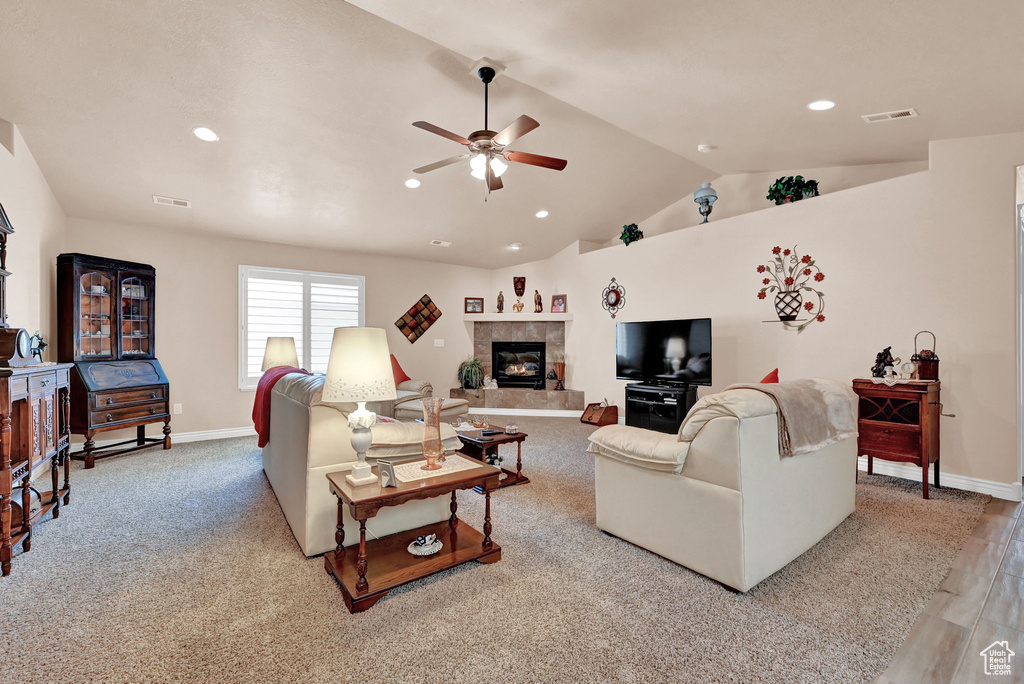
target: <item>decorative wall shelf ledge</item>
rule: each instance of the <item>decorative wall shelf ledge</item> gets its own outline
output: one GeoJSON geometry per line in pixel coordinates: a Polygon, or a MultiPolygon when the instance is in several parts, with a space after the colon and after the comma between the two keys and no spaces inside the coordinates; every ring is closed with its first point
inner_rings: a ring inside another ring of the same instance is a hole
{"type": "Polygon", "coordinates": [[[525,323],[538,322],[572,321],[574,316],[570,313],[526,313],[528,312],[516,313],[512,312],[499,314],[495,313],[471,314],[464,314],[464,320],[474,322],[521,322],[525,323]]]}

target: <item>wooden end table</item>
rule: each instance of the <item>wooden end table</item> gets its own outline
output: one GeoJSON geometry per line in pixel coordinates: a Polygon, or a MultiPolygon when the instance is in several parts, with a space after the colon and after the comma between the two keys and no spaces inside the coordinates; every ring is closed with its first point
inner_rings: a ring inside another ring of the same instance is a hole
{"type": "MultiPolygon", "coordinates": [[[[526,433],[507,434],[500,428],[492,425],[485,429],[502,430],[501,434],[482,436],[482,429],[470,431],[459,431],[458,435],[463,445],[459,452],[485,464],[488,455],[497,453],[498,447],[503,444],[517,443],[517,457],[516,470],[501,468],[503,475],[498,487],[502,488],[529,483],[529,478],[522,474],[522,444],[528,436],[526,433]]],[[[482,488],[476,487],[477,492],[483,492],[482,488]]]]}
{"type": "MultiPolygon", "coordinates": [[[[327,474],[332,493],[338,497],[337,548],[324,554],[325,569],[340,585],[346,605],[352,614],[369,608],[395,588],[470,561],[493,563],[501,560],[501,547],[491,540],[490,492],[497,489],[500,473],[490,466],[479,466],[467,470],[409,482],[399,482],[398,487],[382,487],[377,483],[354,487],[345,480],[346,471],[327,474]],[[386,506],[396,506],[411,500],[431,498],[451,492],[451,515],[448,520],[397,533],[370,541],[366,541],[366,522],[386,506]],[[478,487],[485,493],[485,513],[482,533],[457,517],[457,490],[478,487]],[[432,556],[414,556],[406,547],[418,537],[434,534],[443,542],[442,550],[432,556]],[[360,527],[358,551],[354,558],[344,547],[345,534],[343,516],[345,505],[360,527]]],[[[372,471],[378,476],[377,466],[372,471]]]]}

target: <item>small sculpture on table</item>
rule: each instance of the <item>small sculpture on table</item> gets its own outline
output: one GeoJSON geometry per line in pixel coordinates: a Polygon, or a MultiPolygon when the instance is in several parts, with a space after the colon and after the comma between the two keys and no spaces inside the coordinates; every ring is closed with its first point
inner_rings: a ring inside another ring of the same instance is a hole
{"type": "Polygon", "coordinates": [[[892,367],[896,362],[891,353],[891,346],[888,346],[876,355],[876,361],[874,365],[871,369],[873,377],[881,378],[886,376],[886,367],[892,367]]]}
{"type": "Polygon", "coordinates": [[[497,298],[497,313],[503,313],[504,303],[504,299],[503,292],[499,290],[499,294],[497,298]]]}
{"type": "Polygon", "coordinates": [[[534,301],[535,303],[535,313],[543,313],[543,301],[539,291],[535,289],[534,301]]]}
{"type": "Polygon", "coordinates": [[[523,312],[522,311],[525,305],[520,301],[522,300],[517,299],[516,303],[513,306],[513,310],[517,313],[523,312]]]}

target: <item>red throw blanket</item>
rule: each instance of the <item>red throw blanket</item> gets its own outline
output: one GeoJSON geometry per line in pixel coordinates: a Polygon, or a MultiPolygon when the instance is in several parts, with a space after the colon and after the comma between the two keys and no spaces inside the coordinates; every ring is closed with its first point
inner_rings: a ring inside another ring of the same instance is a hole
{"type": "Polygon", "coordinates": [[[253,421],[258,434],[258,446],[262,448],[269,442],[270,428],[271,393],[274,386],[281,378],[290,373],[310,374],[306,371],[299,368],[286,366],[272,367],[265,372],[259,381],[255,396],[253,412],[253,421]]]}

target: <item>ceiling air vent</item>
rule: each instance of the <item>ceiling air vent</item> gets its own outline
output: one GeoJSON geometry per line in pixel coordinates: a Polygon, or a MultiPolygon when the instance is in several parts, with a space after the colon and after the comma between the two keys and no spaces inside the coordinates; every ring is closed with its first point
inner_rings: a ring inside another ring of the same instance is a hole
{"type": "Polygon", "coordinates": [[[868,115],[863,115],[862,118],[866,123],[875,123],[889,120],[918,117],[916,110],[912,108],[897,110],[883,113],[868,115]]]}
{"type": "Polygon", "coordinates": [[[155,204],[179,207],[187,208],[191,208],[191,202],[188,200],[173,198],[170,197],[153,195],[153,200],[155,204]]]}
{"type": "Polygon", "coordinates": [[[432,246],[446,247],[445,248],[449,247],[453,244],[451,241],[447,241],[435,239],[428,242],[432,246]]]}

